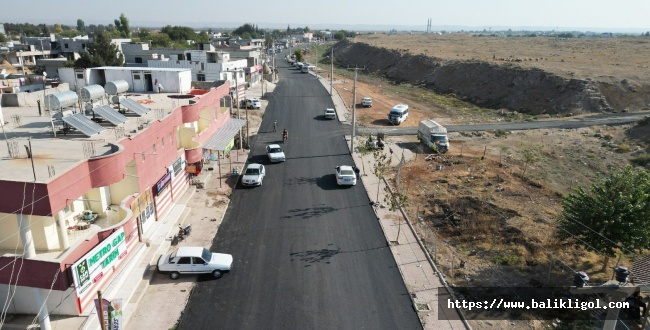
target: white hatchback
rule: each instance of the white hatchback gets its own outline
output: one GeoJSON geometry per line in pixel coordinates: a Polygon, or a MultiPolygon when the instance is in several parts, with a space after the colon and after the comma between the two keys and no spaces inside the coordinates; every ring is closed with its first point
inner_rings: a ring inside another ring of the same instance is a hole
{"type": "Polygon", "coordinates": [[[325,110],[324,117],[327,119],[336,119],[336,111],[333,109],[329,108],[325,110]]]}
{"type": "Polygon", "coordinates": [[[342,165],[336,167],[336,179],[338,185],[345,185],[352,186],[356,185],[356,173],[353,167],[348,165],[342,165]]]}
{"type": "Polygon", "coordinates": [[[362,97],[361,103],[362,107],[372,107],[372,99],[369,97],[364,97],[363,99],[362,97]]]}

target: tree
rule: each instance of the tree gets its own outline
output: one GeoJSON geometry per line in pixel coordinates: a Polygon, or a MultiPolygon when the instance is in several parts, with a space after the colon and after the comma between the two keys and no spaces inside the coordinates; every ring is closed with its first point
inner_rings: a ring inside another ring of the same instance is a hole
{"type": "Polygon", "coordinates": [[[539,156],[544,145],[534,146],[524,146],[522,143],[522,148],[523,148],[520,152],[524,162],[524,166],[521,175],[523,178],[529,165],[533,164],[539,160],[539,156]]]}
{"type": "Polygon", "coordinates": [[[607,266],[609,258],[614,256],[619,251],[625,254],[639,253],[650,248],[650,191],[650,175],[642,170],[636,170],[629,165],[622,170],[614,170],[607,176],[592,184],[588,190],[579,187],[563,199],[563,210],[558,225],[558,237],[563,240],[574,239],[575,244],[589,250],[599,252],[605,255],[603,269],[607,266]]]}
{"type": "Polygon", "coordinates": [[[297,62],[303,62],[304,58],[304,55],[301,49],[296,49],[294,52],[295,57],[297,62]]]}
{"type": "Polygon", "coordinates": [[[80,33],[84,34],[86,29],[85,26],[85,22],[81,19],[77,19],[77,29],[80,33]]]}
{"type": "Polygon", "coordinates": [[[336,32],[335,32],[333,36],[335,40],[344,40],[346,38],[346,34],[345,31],[341,30],[336,32]]]}
{"type": "Polygon", "coordinates": [[[169,35],[165,33],[158,33],[151,35],[152,44],[151,42],[152,47],[170,47],[172,41],[169,35]]]}
{"type": "Polygon", "coordinates": [[[105,66],[123,66],[124,62],[123,55],[118,50],[116,45],[112,44],[108,33],[103,31],[96,34],[91,44],[87,47],[87,51],[80,53],[80,58],[75,61],[74,66],[76,68],[87,68],[105,66]]]}
{"type": "MultiPolygon", "coordinates": [[[[385,196],[385,200],[388,204],[390,211],[396,211],[401,208],[405,208],[409,206],[409,201],[407,196],[398,192],[392,192],[388,186],[386,186],[384,191],[388,194],[385,196]]],[[[399,238],[401,230],[401,221],[398,224],[398,231],[396,241],[399,242],[399,238]]]]}
{"type": "Polygon", "coordinates": [[[62,26],[60,24],[56,24],[55,23],[54,28],[56,34],[61,34],[59,33],[63,32],[63,30],[62,26]]]}
{"type": "Polygon", "coordinates": [[[114,20],[116,31],[117,29],[120,33],[122,37],[127,38],[130,36],[130,28],[128,18],[122,13],[119,18],[114,20]]]}
{"type": "Polygon", "coordinates": [[[0,33],[0,43],[2,43],[7,42],[7,38],[4,34],[0,33]]]}

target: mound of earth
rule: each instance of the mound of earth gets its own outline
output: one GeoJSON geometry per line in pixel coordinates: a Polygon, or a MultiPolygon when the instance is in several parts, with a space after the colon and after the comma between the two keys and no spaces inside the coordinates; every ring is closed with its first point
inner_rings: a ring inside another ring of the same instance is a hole
{"type": "Polygon", "coordinates": [[[545,114],[575,114],[587,112],[606,112],[645,109],[650,102],[650,79],[639,72],[650,71],[641,51],[635,52],[633,48],[645,48],[650,41],[645,39],[620,45],[621,40],[611,39],[611,45],[607,46],[607,40],[562,40],[561,44],[537,45],[540,41],[553,42],[558,39],[546,38],[449,37],[422,35],[402,35],[398,37],[387,35],[372,35],[357,38],[353,41],[344,40],[333,46],[336,51],[335,61],[338,66],[347,67],[353,66],[364,67],[367,71],[398,83],[406,83],[429,88],[439,93],[452,95],[482,107],[498,109],[503,108],[532,115],[545,114]],[[601,53],[611,51],[614,59],[618,59],[615,47],[631,47],[627,53],[636,53],[635,58],[627,58],[627,65],[593,60],[593,56],[600,59],[601,53]],[[517,53],[503,58],[501,54],[510,52],[517,53]],[[447,48],[457,51],[456,56],[451,55],[447,48]],[[575,56],[577,48],[583,51],[581,56],[575,56]],[[507,50],[514,47],[520,47],[524,51],[507,50]],[[597,70],[598,65],[602,66],[602,71],[597,70]],[[461,42],[454,38],[462,38],[461,42]],[[570,67],[577,71],[569,71],[570,67]]]}

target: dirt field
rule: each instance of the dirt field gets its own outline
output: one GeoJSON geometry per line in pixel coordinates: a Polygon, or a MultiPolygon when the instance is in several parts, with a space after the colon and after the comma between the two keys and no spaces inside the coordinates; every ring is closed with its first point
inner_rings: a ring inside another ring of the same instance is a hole
{"type": "MultiPolygon", "coordinates": [[[[650,149],[650,125],[629,125],[616,127],[602,126],[570,130],[537,130],[509,132],[450,133],[451,151],[443,156],[430,156],[431,150],[423,150],[415,137],[389,137],[387,141],[415,151],[419,157],[401,167],[399,183],[401,191],[408,195],[410,206],[406,209],[426,246],[450,281],[457,286],[571,285],[573,271],[586,271],[592,279],[590,284],[597,285],[609,279],[615,262],[611,261],[607,270],[601,271],[603,256],[556,241],[555,222],[562,209],[562,197],[578,186],[588,187],[597,178],[628,164],[630,159],[647,154],[650,149]],[[523,152],[534,150],[537,158],[527,166],[524,162],[523,152]]],[[[649,58],[637,55],[613,60],[616,54],[642,52],[648,44],[646,40],[599,40],[588,45],[602,50],[592,56],[582,51],[588,41],[578,40],[567,47],[562,40],[541,40],[537,38],[517,38],[510,48],[502,47],[495,38],[430,36],[438,57],[462,56],[495,62],[501,57],[546,57],[542,64],[538,61],[514,62],[522,66],[534,66],[568,77],[590,77],[619,82],[624,79],[635,79],[646,84],[649,77],[646,73],[649,58]],[[486,44],[478,46],[464,41],[471,39],[486,44]],[[595,58],[600,59],[601,67],[592,65],[595,58]]],[[[395,84],[376,74],[361,74],[357,82],[357,101],[366,96],[373,98],[373,108],[357,108],[357,122],[362,126],[389,127],[386,117],[389,109],[397,103],[408,103],[412,112],[403,126],[416,126],[421,119],[434,118],[444,124],[531,120],[547,118],[551,115],[528,115],[507,111],[484,108],[407,83],[395,84]]],[[[370,36],[359,38],[376,46],[426,53],[426,49],[418,49],[410,40],[411,36],[370,36]]],[[[471,321],[474,327],[484,329],[523,328],[540,329],[549,323],[531,317],[531,321],[503,322],[471,321]]],[[[336,87],[349,107],[352,103],[352,72],[336,69],[336,87]]],[[[395,186],[397,168],[387,175],[395,186]]],[[[620,264],[631,268],[631,260],[623,257],[620,264]]],[[[412,36],[420,43],[422,36],[412,36]]]]}

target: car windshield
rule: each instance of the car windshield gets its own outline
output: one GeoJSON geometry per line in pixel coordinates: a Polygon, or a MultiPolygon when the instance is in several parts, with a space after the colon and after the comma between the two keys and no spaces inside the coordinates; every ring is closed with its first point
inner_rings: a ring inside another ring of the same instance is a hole
{"type": "Polygon", "coordinates": [[[351,170],[341,170],[340,172],[342,176],[350,176],[354,175],[354,172],[351,170]]]}
{"type": "Polygon", "coordinates": [[[272,153],[278,153],[282,152],[281,148],[270,148],[269,152],[272,153]]]}
{"type": "Polygon", "coordinates": [[[259,169],[255,168],[249,168],[247,169],[245,174],[248,175],[258,175],[259,173],[259,169]]]}
{"type": "Polygon", "coordinates": [[[201,256],[204,261],[208,262],[210,261],[212,257],[212,253],[206,249],[204,248],[201,256]]]}

